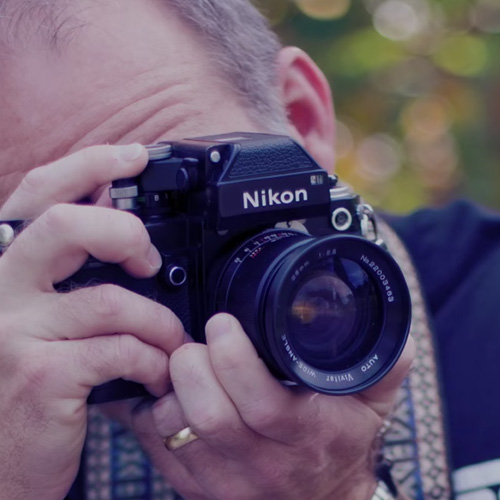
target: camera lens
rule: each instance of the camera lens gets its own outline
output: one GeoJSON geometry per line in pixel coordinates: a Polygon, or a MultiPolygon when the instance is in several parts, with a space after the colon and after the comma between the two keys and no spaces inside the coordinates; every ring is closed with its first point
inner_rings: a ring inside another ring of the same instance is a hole
{"type": "Polygon", "coordinates": [[[270,230],[248,240],[237,250],[224,267],[217,285],[215,310],[229,312],[237,317],[262,358],[278,377],[307,386],[317,391],[332,394],[348,394],[362,390],[380,380],[396,362],[405,344],[409,329],[411,315],[408,288],[399,268],[387,251],[361,237],[349,235],[335,235],[317,238],[295,231],[270,230]]]}
{"type": "Polygon", "coordinates": [[[329,269],[313,273],[305,278],[294,294],[288,311],[287,326],[291,345],[296,353],[307,363],[323,370],[340,370],[348,368],[349,364],[366,357],[373,346],[374,337],[366,338],[365,333],[372,326],[380,323],[380,304],[375,290],[366,273],[354,263],[345,259],[330,260],[329,269]]]}

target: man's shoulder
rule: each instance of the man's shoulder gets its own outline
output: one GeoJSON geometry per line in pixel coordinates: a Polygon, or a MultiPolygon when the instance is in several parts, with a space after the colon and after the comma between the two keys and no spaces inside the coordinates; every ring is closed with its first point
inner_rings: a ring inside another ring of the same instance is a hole
{"type": "Polygon", "coordinates": [[[451,460],[454,468],[463,469],[455,477],[457,492],[469,493],[471,475],[484,474],[485,482],[480,485],[476,482],[474,491],[484,488],[485,499],[500,483],[497,460],[500,455],[500,428],[497,417],[500,413],[500,400],[492,396],[491,389],[500,377],[500,366],[498,362],[500,321],[498,298],[500,279],[500,214],[466,202],[456,202],[440,209],[426,209],[404,217],[388,217],[387,220],[406,244],[419,273],[431,318],[445,403],[451,460]]]}
{"type": "Polygon", "coordinates": [[[428,245],[437,250],[449,246],[463,245],[464,249],[474,241],[480,241],[495,243],[500,240],[498,229],[500,225],[500,213],[463,200],[459,200],[443,207],[437,208],[425,208],[404,216],[383,215],[387,221],[405,242],[422,247],[428,245]]]}
{"type": "Polygon", "coordinates": [[[416,267],[428,298],[430,307],[434,310],[440,307],[450,291],[456,288],[457,284],[464,281],[475,272],[493,259],[500,259],[500,213],[463,201],[458,201],[441,208],[429,208],[420,210],[405,216],[383,215],[386,220],[406,245],[416,267]]]}

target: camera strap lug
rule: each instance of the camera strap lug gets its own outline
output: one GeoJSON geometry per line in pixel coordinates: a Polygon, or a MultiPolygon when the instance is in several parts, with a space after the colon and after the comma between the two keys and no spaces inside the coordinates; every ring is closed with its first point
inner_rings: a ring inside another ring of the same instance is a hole
{"type": "Polygon", "coordinates": [[[379,235],[376,217],[373,208],[368,204],[360,204],[358,208],[358,213],[360,220],[361,230],[362,236],[378,245],[383,248],[387,248],[384,242],[379,235]]]}

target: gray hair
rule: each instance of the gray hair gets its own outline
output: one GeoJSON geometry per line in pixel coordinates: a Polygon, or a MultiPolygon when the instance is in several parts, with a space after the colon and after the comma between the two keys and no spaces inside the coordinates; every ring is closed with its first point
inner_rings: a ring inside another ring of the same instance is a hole
{"type": "MultiPolygon", "coordinates": [[[[276,61],[281,45],[277,37],[270,28],[266,19],[253,5],[250,0],[161,0],[174,10],[183,22],[192,27],[201,39],[214,65],[236,93],[247,110],[252,121],[269,132],[286,133],[287,118],[281,99],[277,83],[276,61]]],[[[67,39],[81,27],[76,16],[70,14],[68,9],[75,1],[61,0],[0,0],[0,48],[9,45],[14,38],[24,40],[26,45],[32,42],[32,37],[41,34],[53,49],[58,49],[62,40],[67,39]]]]}
{"type": "Polygon", "coordinates": [[[249,0],[164,0],[173,7],[183,21],[190,25],[206,40],[208,50],[213,60],[221,69],[222,74],[227,76],[234,89],[241,97],[255,122],[272,132],[283,133],[286,129],[286,116],[278,89],[276,61],[281,45],[275,33],[271,30],[267,21],[249,0]]]}
{"type": "Polygon", "coordinates": [[[69,13],[68,0],[0,0],[0,47],[5,51],[13,47],[22,48],[28,48],[34,41],[38,42],[42,39],[47,42],[50,47],[54,49],[60,47],[62,36],[67,37],[75,28],[83,26],[78,21],[77,17],[69,13]]]}

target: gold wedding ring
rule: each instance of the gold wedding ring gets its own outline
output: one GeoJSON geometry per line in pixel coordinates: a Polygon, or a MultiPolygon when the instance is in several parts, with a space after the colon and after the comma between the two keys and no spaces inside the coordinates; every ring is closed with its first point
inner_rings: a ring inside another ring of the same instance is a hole
{"type": "Polygon", "coordinates": [[[165,446],[169,451],[173,451],[195,440],[199,439],[199,436],[191,430],[192,429],[188,426],[175,434],[164,438],[163,442],[165,446]]]}

